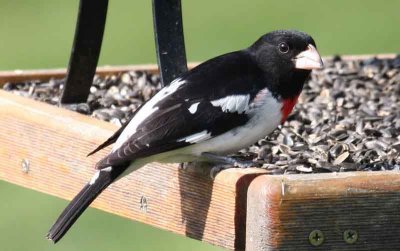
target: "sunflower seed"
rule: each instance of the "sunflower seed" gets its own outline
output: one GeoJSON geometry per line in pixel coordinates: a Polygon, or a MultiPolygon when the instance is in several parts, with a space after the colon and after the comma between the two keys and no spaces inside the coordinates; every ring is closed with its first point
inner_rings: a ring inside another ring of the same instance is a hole
{"type": "Polygon", "coordinates": [[[337,157],[333,162],[332,164],[334,165],[338,165],[340,164],[348,158],[350,154],[349,153],[347,150],[346,152],[344,152],[337,157]]]}

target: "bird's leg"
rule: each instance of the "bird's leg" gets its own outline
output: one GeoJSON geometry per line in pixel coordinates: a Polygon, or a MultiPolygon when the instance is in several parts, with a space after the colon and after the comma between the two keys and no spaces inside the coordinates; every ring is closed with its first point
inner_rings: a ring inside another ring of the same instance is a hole
{"type": "Polygon", "coordinates": [[[187,162],[181,163],[179,164],[179,168],[187,172],[192,172],[201,173],[207,175],[207,174],[214,180],[217,174],[221,171],[227,169],[232,168],[232,164],[212,164],[216,162],[210,163],[212,162],[207,162],[201,161],[203,162],[187,162]]]}
{"type": "Polygon", "coordinates": [[[216,165],[209,162],[201,161],[192,161],[194,162],[190,162],[180,163],[179,165],[180,169],[186,172],[192,173],[196,173],[204,175],[210,175],[213,180],[214,178],[214,177],[219,171],[223,170],[220,166],[216,166],[216,165]]]}
{"type": "Polygon", "coordinates": [[[202,169],[200,168],[207,167],[206,165],[207,163],[195,161],[191,162],[187,162],[179,163],[179,168],[186,171],[189,170],[202,169]]]}
{"type": "Polygon", "coordinates": [[[214,162],[227,165],[233,165],[234,167],[247,168],[255,165],[256,164],[252,161],[244,161],[235,159],[231,157],[223,156],[207,152],[203,152],[205,153],[202,153],[202,156],[213,162],[214,162]]]}
{"type": "Polygon", "coordinates": [[[202,173],[206,170],[210,170],[209,174],[212,179],[215,179],[216,176],[220,171],[234,167],[246,168],[256,165],[251,161],[245,161],[237,160],[231,157],[223,156],[218,155],[206,152],[207,153],[202,153],[203,160],[199,161],[180,163],[179,165],[180,169],[191,172],[198,172],[202,173]]]}

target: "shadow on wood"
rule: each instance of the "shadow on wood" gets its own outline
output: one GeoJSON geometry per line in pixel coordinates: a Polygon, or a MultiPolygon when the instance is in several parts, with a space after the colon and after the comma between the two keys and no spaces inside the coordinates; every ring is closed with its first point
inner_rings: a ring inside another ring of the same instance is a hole
{"type": "Polygon", "coordinates": [[[256,169],[231,169],[221,173],[216,176],[216,181],[223,179],[225,184],[230,184],[234,187],[236,203],[234,207],[230,207],[226,203],[230,196],[228,191],[224,192],[219,192],[226,190],[220,186],[220,182],[213,182],[210,178],[210,171],[211,167],[204,164],[197,164],[179,172],[178,177],[179,177],[182,220],[184,221],[186,229],[184,235],[197,239],[201,239],[213,243],[220,243],[222,247],[234,246],[229,249],[244,250],[245,246],[246,222],[246,211],[247,191],[250,184],[254,178],[264,173],[264,170],[256,169]],[[225,228],[223,236],[218,232],[221,225],[229,226],[231,223],[235,224],[233,228],[225,228]],[[194,190],[185,188],[193,186],[192,182],[200,184],[194,190]],[[218,211],[218,215],[215,221],[208,219],[214,217],[213,213],[218,211]],[[220,239],[210,240],[210,234],[220,239]],[[243,172],[247,175],[236,175],[243,172]],[[231,219],[234,222],[228,223],[231,219]]]}
{"type": "Polygon", "coordinates": [[[212,180],[207,177],[207,173],[210,172],[210,168],[202,163],[196,163],[196,166],[189,167],[184,170],[182,169],[178,172],[178,177],[180,189],[181,207],[182,221],[185,226],[185,235],[192,238],[203,239],[206,224],[207,216],[211,201],[212,195],[213,184],[212,180]],[[187,183],[192,183],[196,180],[201,180],[208,185],[203,185],[194,190],[182,189],[191,185],[187,183]],[[192,173],[192,177],[188,178],[187,172],[192,173]],[[202,197],[202,200],[194,199],[197,197],[202,197]]]}

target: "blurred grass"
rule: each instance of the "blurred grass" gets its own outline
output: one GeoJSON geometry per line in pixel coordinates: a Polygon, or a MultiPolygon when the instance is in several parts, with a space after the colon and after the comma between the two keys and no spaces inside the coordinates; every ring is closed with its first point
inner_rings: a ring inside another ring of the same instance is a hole
{"type": "MultiPolygon", "coordinates": [[[[346,54],[396,53],[400,51],[400,33],[398,33],[400,1],[394,0],[377,1],[371,0],[338,0],[332,1],[310,0],[290,0],[282,1],[260,0],[242,1],[238,0],[200,1],[183,0],[186,48],[189,61],[201,61],[226,52],[246,47],[263,34],[271,30],[288,28],[306,31],[314,37],[322,55],[346,54]]],[[[217,248],[118,217],[93,209],[88,210],[64,239],[56,246],[51,245],[44,239],[44,235],[55,218],[65,205],[65,201],[2,182],[0,182],[0,236],[1,250],[9,251],[42,250],[97,250],[220,250],[217,248]]],[[[0,70],[50,68],[63,67],[67,65],[73,38],[78,1],[44,0],[0,0],[0,70]]],[[[108,17],[103,46],[99,64],[119,65],[156,62],[154,48],[150,0],[129,1],[125,0],[110,1],[108,17]]]]}
{"type": "Polygon", "coordinates": [[[45,235],[57,216],[66,205],[66,201],[0,181],[0,197],[2,201],[0,205],[0,251],[7,251],[76,251],[107,251],[116,250],[120,251],[129,250],[147,250],[168,251],[172,250],[181,251],[191,250],[196,251],[206,250],[211,251],[220,249],[200,242],[154,228],[144,224],[135,222],[103,212],[99,210],[90,208],[86,211],[64,238],[56,246],[46,240],[45,235]]]}

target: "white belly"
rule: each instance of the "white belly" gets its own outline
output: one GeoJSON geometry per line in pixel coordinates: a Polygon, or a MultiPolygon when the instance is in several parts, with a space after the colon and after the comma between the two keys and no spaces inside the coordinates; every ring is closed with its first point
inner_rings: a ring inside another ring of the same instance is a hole
{"type": "Polygon", "coordinates": [[[248,147],[269,134],[280,124],[281,116],[280,108],[281,106],[279,103],[279,109],[273,109],[269,106],[270,109],[266,110],[264,109],[249,121],[245,126],[232,130],[221,135],[203,142],[190,146],[188,150],[190,150],[194,155],[198,155],[204,152],[209,152],[223,154],[233,153],[241,149],[248,147]]]}

